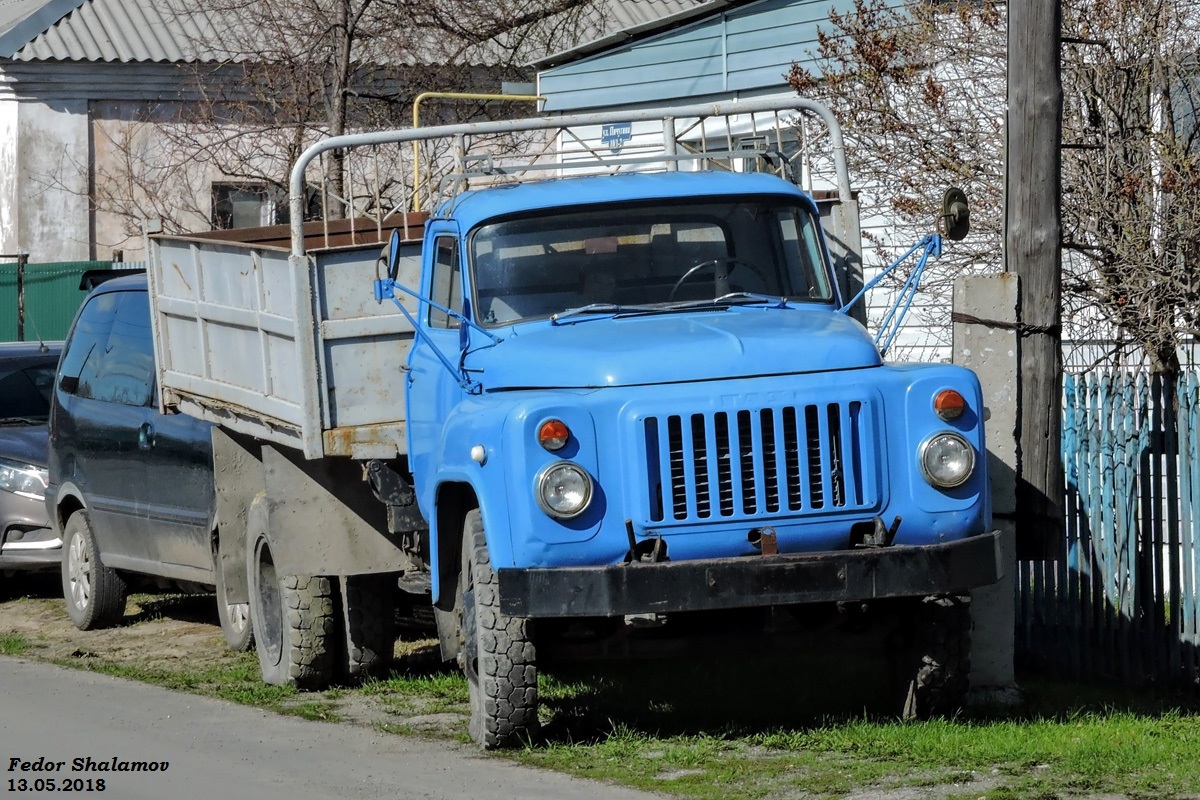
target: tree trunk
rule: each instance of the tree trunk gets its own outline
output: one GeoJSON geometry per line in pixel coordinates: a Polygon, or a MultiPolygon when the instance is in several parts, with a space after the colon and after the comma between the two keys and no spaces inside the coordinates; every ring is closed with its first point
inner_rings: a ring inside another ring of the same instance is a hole
{"type": "MultiPolygon", "coordinates": [[[[334,60],[329,90],[330,94],[330,113],[328,124],[330,136],[340,136],[346,132],[347,112],[347,97],[351,66],[350,58],[353,33],[350,29],[350,0],[341,0],[337,7],[338,16],[334,60]]],[[[325,214],[331,219],[345,218],[348,210],[344,164],[344,152],[336,149],[330,152],[330,164],[328,178],[328,207],[325,214]]]]}

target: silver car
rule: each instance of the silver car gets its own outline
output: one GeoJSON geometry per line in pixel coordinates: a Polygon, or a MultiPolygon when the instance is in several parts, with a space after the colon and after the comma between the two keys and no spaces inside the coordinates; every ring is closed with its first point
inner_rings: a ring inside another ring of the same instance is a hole
{"type": "Polygon", "coordinates": [[[62,343],[21,342],[17,343],[0,343],[0,574],[16,570],[58,569],[61,561],[61,541],[50,526],[44,501],[47,482],[48,420],[49,404],[62,343]]]}

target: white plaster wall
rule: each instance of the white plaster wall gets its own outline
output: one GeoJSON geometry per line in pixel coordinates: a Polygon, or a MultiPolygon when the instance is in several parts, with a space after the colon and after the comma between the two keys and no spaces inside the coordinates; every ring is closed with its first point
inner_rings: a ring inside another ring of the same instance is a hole
{"type": "Polygon", "coordinates": [[[1,100],[0,105],[0,253],[14,254],[19,251],[18,243],[19,202],[17,163],[18,163],[18,135],[19,103],[15,100],[1,100]]]}
{"type": "Polygon", "coordinates": [[[32,262],[87,260],[90,256],[90,225],[88,192],[89,160],[89,127],[86,100],[41,102],[19,101],[18,106],[17,135],[17,170],[19,211],[15,223],[16,240],[9,245],[28,253],[32,262]]]}

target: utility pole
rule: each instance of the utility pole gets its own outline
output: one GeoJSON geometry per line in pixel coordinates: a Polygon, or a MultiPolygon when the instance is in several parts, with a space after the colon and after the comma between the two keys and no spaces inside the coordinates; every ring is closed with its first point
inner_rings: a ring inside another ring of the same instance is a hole
{"type": "Polygon", "coordinates": [[[1061,458],[1061,212],[1060,199],[1062,100],[1060,44],[1061,10],[1057,0],[1010,0],[1008,7],[1008,103],[1006,151],[1005,270],[1019,275],[1017,428],[1016,523],[1019,558],[1055,557],[1063,539],[1064,479],[1061,458]]]}

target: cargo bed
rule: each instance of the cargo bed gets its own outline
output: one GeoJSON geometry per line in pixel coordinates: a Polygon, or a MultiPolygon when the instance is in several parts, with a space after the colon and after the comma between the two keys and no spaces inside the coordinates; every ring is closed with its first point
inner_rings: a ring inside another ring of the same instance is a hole
{"type": "MultiPolygon", "coordinates": [[[[160,405],[269,441],[301,450],[306,457],[391,458],[406,451],[404,362],[414,334],[411,326],[393,303],[377,304],[371,291],[379,255],[392,228],[399,229],[405,243],[399,278],[410,286],[419,283],[421,239],[425,214],[409,214],[381,227],[363,220],[305,224],[306,255],[291,257],[288,226],[215,232],[183,236],[156,235],[149,238],[149,276],[160,405]]],[[[415,314],[415,300],[405,304],[415,314]]]]}

